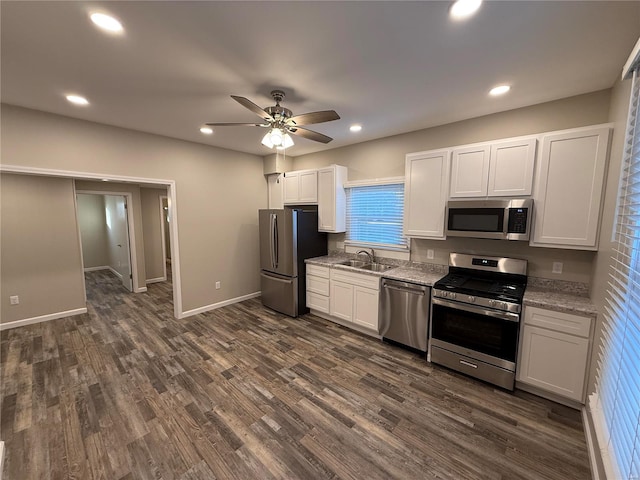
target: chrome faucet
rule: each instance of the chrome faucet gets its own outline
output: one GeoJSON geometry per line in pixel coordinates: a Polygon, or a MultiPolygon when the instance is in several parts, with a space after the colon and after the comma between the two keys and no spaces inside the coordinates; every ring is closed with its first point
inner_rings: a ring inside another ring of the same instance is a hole
{"type": "Polygon", "coordinates": [[[358,251],[356,255],[364,254],[367,255],[370,263],[375,263],[375,256],[374,251],[375,250],[371,249],[371,253],[365,250],[362,250],[358,251]]]}

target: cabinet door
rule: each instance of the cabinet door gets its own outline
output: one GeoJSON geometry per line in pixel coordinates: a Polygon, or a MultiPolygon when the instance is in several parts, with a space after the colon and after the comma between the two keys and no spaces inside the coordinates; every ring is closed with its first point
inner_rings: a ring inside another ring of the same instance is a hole
{"type": "Polygon", "coordinates": [[[489,179],[487,192],[488,196],[529,196],[532,192],[532,186],[537,139],[533,138],[516,141],[498,142],[491,144],[489,179]]]}
{"type": "Polygon", "coordinates": [[[311,171],[300,171],[299,176],[299,203],[317,203],[318,199],[318,181],[317,170],[311,171]]]}
{"type": "Polygon", "coordinates": [[[444,239],[445,210],[449,187],[449,166],[450,150],[443,151],[423,152],[407,155],[405,165],[405,192],[404,215],[404,234],[409,237],[433,238],[444,239]]]}
{"type": "Polygon", "coordinates": [[[583,395],[589,343],[588,339],[574,336],[563,333],[528,325],[524,325],[517,379],[519,381],[583,403],[583,395]]]}
{"type": "Polygon", "coordinates": [[[268,187],[268,209],[282,209],[283,207],[284,182],[283,178],[283,174],[272,174],[267,177],[268,187]]]}
{"type": "Polygon", "coordinates": [[[297,172],[288,172],[284,174],[284,204],[294,204],[299,203],[300,198],[299,187],[299,176],[297,172]]]}
{"type": "Polygon", "coordinates": [[[378,290],[374,290],[357,286],[354,287],[353,316],[353,322],[359,325],[378,332],[379,328],[378,323],[378,306],[379,294],[378,290]]]}
{"type": "Polygon", "coordinates": [[[335,165],[318,170],[318,229],[323,232],[338,233],[346,232],[346,197],[344,187],[347,175],[347,168],[342,166],[335,165]]]}
{"type": "Polygon", "coordinates": [[[321,312],[328,314],[330,312],[329,307],[329,297],[318,294],[311,291],[307,289],[306,296],[306,304],[308,308],[321,312]]]}
{"type": "Polygon", "coordinates": [[[343,320],[352,321],[353,315],[353,286],[348,284],[332,280],[330,284],[330,314],[343,320]]]}
{"type": "Polygon", "coordinates": [[[487,195],[487,187],[489,171],[490,155],[490,145],[479,146],[454,149],[452,153],[452,165],[450,198],[470,197],[483,197],[487,195]]]}
{"type": "Polygon", "coordinates": [[[536,176],[533,238],[530,245],[592,250],[596,250],[604,181],[606,169],[610,127],[592,127],[546,135],[542,139],[542,150],[536,176]]]}

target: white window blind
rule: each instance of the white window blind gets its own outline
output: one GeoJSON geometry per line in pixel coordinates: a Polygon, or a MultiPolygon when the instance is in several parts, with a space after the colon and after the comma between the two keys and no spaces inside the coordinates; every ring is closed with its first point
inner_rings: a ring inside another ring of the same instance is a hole
{"type": "Polygon", "coordinates": [[[346,242],[353,244],[406,249],[408,245],[407,239],[402,235],[404,200],[404,184],[400,183],[351,187],[346,189],[347,203],[347,231],[346,242]]]}
{"type": "Polygon", "coordinates": [[[640,122],[638,118],[640,93],[637,69],[634,74],[624,150],[616,224],[615,247],[604,313],[605,317],[602,348],[600,352],[598,377],[597,394],[604,421],[604,445],[599,445],[608,459],[609,475],[612,479],[640,479],[640,122]]]}

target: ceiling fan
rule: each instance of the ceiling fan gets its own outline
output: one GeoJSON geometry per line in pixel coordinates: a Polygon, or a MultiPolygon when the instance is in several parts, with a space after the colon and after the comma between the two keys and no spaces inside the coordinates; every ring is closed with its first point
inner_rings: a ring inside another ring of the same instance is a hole
{"type": "Polygon", "coordinates": [[[261,143],[268,147],[288,148],[293,145],[293,141],[289,135],[289,133],[322,143],[329,143],[333,138],[303,127],[307,125],[321,123],[340,119],[339,115],[333,110],[319,111],[293,116],[292,111],[279,105],[286,94],[280,90],[272,90],[271,95],[277,104],[263,109],[245,97],[230,95],[233,99],[263,119],[265,123],[205,123],[209,126],[253,126],[269,128],[261,143]]]}

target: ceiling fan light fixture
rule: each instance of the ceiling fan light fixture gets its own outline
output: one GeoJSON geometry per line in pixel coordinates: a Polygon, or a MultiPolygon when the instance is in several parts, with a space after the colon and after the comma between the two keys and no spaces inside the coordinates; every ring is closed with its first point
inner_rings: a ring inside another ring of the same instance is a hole
{"type": "Polygon", "coordinates": [[[288,148],[294,145],[293,139],[291,137],[288,133],[285,133],[283,137],[283,143],[279,146],[276,148],[279,150],[283,150],[288,148]]]}
{"type": "Polygon", "coordinates": [[[269,134],[269,137],[272,144],[276,146],[279,146],[283,144],[284,139],[283,131],[278,128],[272,128],[269,134]]]}

